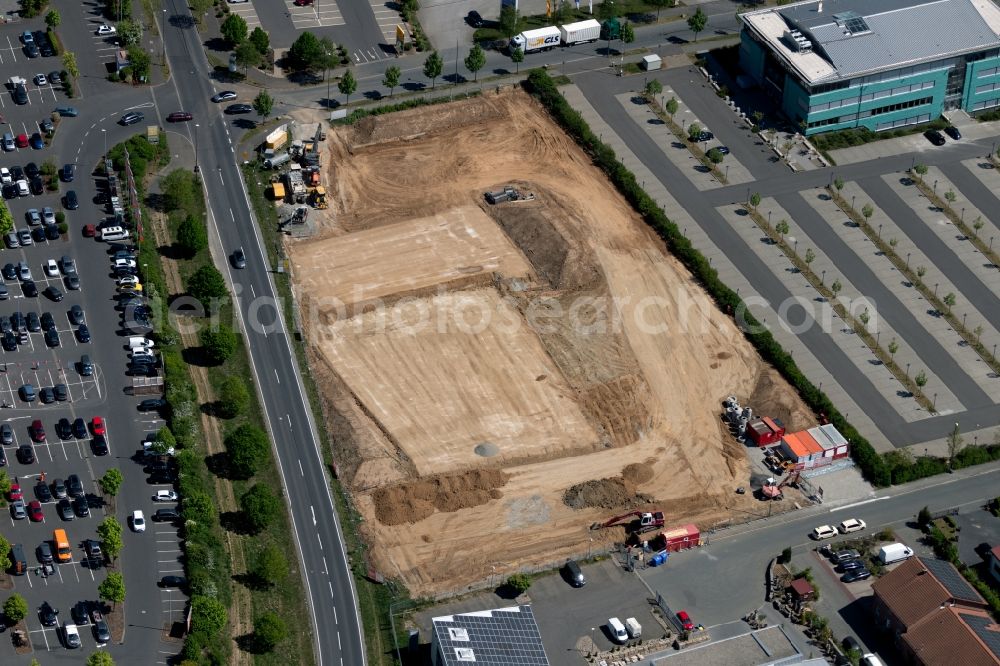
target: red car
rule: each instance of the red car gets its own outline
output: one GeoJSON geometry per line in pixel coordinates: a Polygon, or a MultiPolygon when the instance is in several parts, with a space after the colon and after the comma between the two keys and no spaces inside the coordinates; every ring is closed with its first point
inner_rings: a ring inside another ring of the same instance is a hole
{"type": "Polygon", "coordinates": [[[23,499],[23,493],[19,484],[15,478],[14,484],[12,482],[9,493],[9,497],[10,501],[15,501],[23,499]]]}
{"type": "Polygon", "coordinates": [[[91,426],[94,435],[105,435],[106,433],[105,426],[102,417],[97,416],[93,418],[91,426]]]}
{"type": "Polygon", "coordinates": [[[178,122],[189,121],[193,118],[192,114],[188,112],[179,111],[170,113],[167,117],[167,122],[178,122]]]}
{"type": "Polygon", "coordinates": [[[32,522],[43,522],[44,516],[42,509],[41,504],[38,500],[35,500],[28,503],[28,511],[29,517],[32,522]]]}
{"type": "Polygon", "coordinates": [[[83,237],[94,237],[96,234],[96,226],[93,224],[86,224],[83,228],[83,237]]]}
{"type": "Polygon", "coordinates": [[[314,0],[294,0],[293,4],[297,6],[310,6],[314,4],[314,0]]]}
{"type": "Polygon", "coordinates": [[[46,441],[46,435],[44,427],[41,421],[37,419],[32,422],[30,430],[32,439],[36,442],[41,443],[46,441]]]}
{"type": "Polygon", "coordinates": [[[29,140],[27,134],[19,134],[15,140],[16,146],[19,148],[27,148],[29,144],[29,140]]]}
{"type": "Polygon", "coordinates": [[[684,630],[688,631],[693,630],[695,626],[687,612],[682,610],[682,611],[677,612],[677,617],[681,624],[684,630]]]}

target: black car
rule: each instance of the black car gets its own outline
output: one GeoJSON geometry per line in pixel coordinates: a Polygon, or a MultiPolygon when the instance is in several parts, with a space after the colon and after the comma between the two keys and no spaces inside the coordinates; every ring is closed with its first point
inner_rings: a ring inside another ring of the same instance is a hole
{"type": "Polygon", "coordinates": [[[46,330],[44,334],[44,339],[47,346],[51,348],[59,347],[61,344],[60,337],[58,332],[55,328],[51,328],[46,330]]]}
{"type": "Polygon", "coordinates": [[[41,177],[37,176],[36,177],[29,179],[29,186],[32,194],[37,195],[41,195],[44,191],[44,183],[41,177]]]}
{"type": "Polygon", "coordinates": [[[16,351],[18,340],[16,336],[10,331],[5,331],[3,334],[2,339],[0,339],[0,343],[5,351],[9,351],[11,352],[16,351]]]}
{"type": "Polygon", "coordinates": [[[47,331],[51,329],[55,328],[54,317],[48,312],[46,312],[41,315],[40,320],[41,325],[43,330],[47,331]]]}
{"type": "Polygon", "coordinates": [[[80,280],[78,276],[74,275],[69,275],[64,278],[65,285],[68,290],[80,290],[80,280]]]}
{"type": "Polygon", "coordinates": [[[17,187],[14,183],[10,183],[2,186],[2,194],[3,198],[9,200],[19,197],[17,187]]]}
{"type": "Polygon", "coordinates": [[[151,473],[147,480],[147,483],[157,485],[172,484],[177,481],[177,475],[175,470],[158,470],[152,473],[151,473]]]}
{"type": "Polygon", "coordinates": [[[49,240],[57,240],[60,234],[58,224],[47,224],[42,227],[44,230],[45,239],[49,240]]]}
{"type": "Polygon", "coordinates": [[[40,173],[39,167],[33,162],[30,162],[25,165],[24,170],[25,175],[29,178],[33,178],[39,175],[40,173]]]}
{"type": "Polygon", "coordinates": [[[13,96],[15,104],[19,105],[23,105],[28,103],[28,97],[26,88],[23,84],[15,85],[13,96]]]}
{"type": "Polygon", "coordinates": [[[40,621],[43,626],[55,626],[58,622],[58,610],[51,606],[46,600],[39,608],[39,617],[40,621]]]}
{"type": "Polygon", "coordinates": [[[176,508],[162,508],[157,510],[156,510],[152,517],[153,520],[159,522],[172,522],[180,519],[180,514],[176,508]]]}
{"type": "Polygon", "coordinates": [[[62,177],[63,181],[68,183],[73,181],[75,176],[75,164],[69,163],[65,164],[62,170],[62,177]]]}
{"type": "Polygon", "coordinates": [[[34,488],[37,499],[43,503],[52,501],[53,496],[49,487],[45,482],[39,482],[34,488]]]}
{"type": "Polygon", "coordinates": [[[231,115],[253,113],[253,107],[248,104],[233,104],[225,107],[225,113],[231,115]]]}
{"type": "Polygon", "coordinates": [[[865,568],[864,562],[860,560],[851,560],[844,562],[840,563],[837,568],[842,572],[848,572],[865,568]]]}
{"type": "Polygon", "coordinates": [[[46,236],[45,225],[43,225],[32,229],[31,233],[32,237],[36,243],[42,243],[46,241],[46,236]]]}
{"type": "Polygon", "coordinates": [[[109,448],[105,436],[99,434],[94,436],[91,442],[92,450],[96,456],[103,456],[109,454],[109,448]]]}
{"type": "Polygon", "coordinates": [[[234,268],[240,269],[244,269],[246,266],[246,260],[245,255],[242,248],[238,248],[232,253],[231,260],[234,268]]]}
{"type": "Polygon", "coordinates": [[[159,586],[165,588],[180,588],[185,586],[187,582],[185,576],[167,575],[162,577],[159,586]]]}
{"type": "Polygon", "coordinates": [[[945,145],[946,141],[943,135],[939,131],[935,130],[927,130],[924,135],[932,144],[936,146],[940,146],[945,145]]]}
{"type": "Polygon", "coordinates": [[[55,396],[54,390],[50,387],[45,387],[40,390],[39,394],[42,404],[50,404],[56,401],[55,396]]]}
{"type": "Polygon", "coordinates": [[[66,193],[64,198],[64,202],[65,206],[68,210],[77,210],[79,206],[78,198],[75,191],[71,190],[66,193]]]}
{"type": "Polygon", "coordinates": [[[5,466],[8,464],[6,455],[5,451],[1,446],[0,449],[0,467],[5,466]]]}
{"type": "Polygon", "coordinates": [[[848,635],[842,641],[842,645],[845,652],[856,651],[860,656],[864,651],[861,646],[856,639],[852,636],[848,635]]]}
{"type": "Polygon", "coordinates": [[[94,636],[98,644],[105,644],[111,641],[111,636],[107,622],[95,611],[95,614],[93,630],[94,636]]]}
{"type": "Polygon", "coordinates": [[[71,439],[73,435],[71,422],[66,418],[61,418],[56,422],[55,430],[57,437],[62,440],[67,440],[71,439]]]}
{"type": "Polygon", "coordinates": [[[86,324],[80,324],[77,330],[77,337],[80,343],[87,343],[91,341],[91,336],[88,328],[86,324]]]}
{"type": "Polygon", "coordinates": [[[150,399],[146,399],[141,401],[137,407],[139,411],[156,411],[165,407],[167,403],[165,399],[159,398],[154,398],[150,399]]]}
{"type": "Polygon", "coordinates": [[[68,310],[68,316],[69,320],[72,325],[79,325],[83,323],[85,317],[83,309],[80,305],[75,304],[68,310]]]}
{"type": "Polygon", "coordinates": [[[24,46],[24,51],[26,55],[29,59],[33,59],[39,57],[40,53],[39,48],[33,44],[28,44],[24,46]]]}
{"type": "Polygon", "coordinates": [[[88,539],[84,541],[84,550],[88,558],[93,562],[103,562],[103,553],[99,542],[92,539],[88,539]]]}
{"type": "Polygon", "coordinates": [[[49,285],[44,291],[45,295],[50,299],[55,302],[59,302],[63,300],[64,296],[62,290],[57,287],[53,285],[49,285]]]}
{"type": "Polygon", "coordinates": [[[14,445],[14,436],[12,427],[9,423],[0,424],[0,442],[4,445],[14,445]]]}
{"type": "Polygon", "coordinates": [[[33,312],[28,312],[26,317],[27,321],[27,330],[30,332],[38,332],[41,330],[41,326],[39,317],[37,313],[32,311],[33,312]]]}
{"type": "Polygon", "coordinates": [[[714,139],[714,135],[711,131],[703,130],[693,137],[696,142],[706,142],[710,141],[714,139]]]}
{"type": "Polygon", "coordinates": [[[71,612],[74,622],[78,625],[86,625],[90,624],[89,608],[86,602],[80,601],[72,607],[71,612]]]}
{"type": "Polygon", "coordinates": [[[58,500],[57,507],[57,511],[62,520],[67,521],[71,521],[75,519],[75,514],[73,510],[72,504],[69,499],[65,499],[58,500]]]}
{"type": "Polygon", "coordinates": [[[48,541],[44,541],[36,548],[36,554],[40,562],[44,564],[51,564],[54,560],[51,547],[48,541]]]}
{"type": "Polygon", "coordinates": [[[11,174],[14,181],[17,181],[25,178],[26,175],[22,167],[16,165],[10,167],[11,174]]]}
{"type": "Polygon", "coordinates": [[[134,376],[154,377],[158,374],[155,366],[149,363],[131,363],[127,368],[127,374],[134,376]]]}
{"type": "Polygon", "coordinates": [[[867,579],[871,577],[871,572],[868,570],[863,568],[851,571],[845,574],[841,578],[841,580],[846,583],[854,582],[867,579]]]}
{"type": "Polygon", "coordinates": [[[22,291],[25,297],[34,298],[38,296],[38,290],[36,285],[33,281],[29,280],[22,283],[22,291]]]}
{"type": "Polygon", "coordinates": [[[64,402],[68,400],[68,387],[64,383],[60,383],[52,386],[53,393],[55,394],[55,398],[57,402],[64,402]]]}
{"type": "Polygon", "coordinates": [[[129,112],[122,116],[119,121],[119,124],[126,126],[138,123],[144,120],[144,114],[140,112],[129,112]]]}
{"type": "Polygon", "coordinates": [[[70,497],[76,498],[85,496],[83,485],[77,474],[72,474],[67,477],[66,481],[67,491],[70,497]]]}
{"type": "Polygon", "coordinates": [[[18,447],[17,456],[18,461],[23,464],[33,464],[35,461],[35,455],[33,449],[30,445],[22,445],[18,447]]]}
{"type": "Polygon", "coordinates": [[[88,517],[90,514],[89,505],[86,497],[76,497],[72,503],[75,514],[79,517],[88,517]]]}
{"type": "Polygon", "coordinates": [[[85,422],[83,418],[76,418],[73,423],[73,434],[78,439],[86,439],[89,433],[85,422]]]}
{"type": "Polygon", "coordinates": [[[469,12],[466,18],[466,22],[473,28],[480,28],[484,26],[484,21],[482,17],[478,12],[473,10],[469,12]]]}
{"type": "Polygon", "coordinates": [[[3,266],[2,270],[2,274],[4,279],[11,280],[17,280],[17,269],[13,263],[9,262],[3,266]]]}
{"type": "Polygon", "coordinates": [[[94,367],[89,355],[82,355],[79,364],[79,372],[81,376],[92,376],[94,371],[94,367]]]}
{"type": "Polygon", "coordinates": [[[954,140],[960,140],[962,137],[961,133],[957,127],[953,126],[949,126],[944,129],[945,133],[954,140]]]}
{"type": "Polygon", "coordinates": [[[27,320],[24,314],[19,311],[15,311],[17,312],[12,313],[10,317],[11,324],[14,330],[25,330],[27,327],[27,320]]]}

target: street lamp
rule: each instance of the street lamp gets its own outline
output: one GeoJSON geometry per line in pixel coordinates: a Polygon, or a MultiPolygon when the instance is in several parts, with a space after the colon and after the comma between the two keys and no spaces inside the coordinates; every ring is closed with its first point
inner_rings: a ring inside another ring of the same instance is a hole
{"type": "Polygon", "coordinates": [[[195,159],[194,172],[197,173],[199,172],[199,155],[198,150],[199,124],[195,124],[195,159]]]}
{"type": "Polygon", "coordinates": [[[104,141],[104,158],[106,161],[107,157],[107,130],[104,128],[102,128],[101,131],[103,135],[104,141]]]}

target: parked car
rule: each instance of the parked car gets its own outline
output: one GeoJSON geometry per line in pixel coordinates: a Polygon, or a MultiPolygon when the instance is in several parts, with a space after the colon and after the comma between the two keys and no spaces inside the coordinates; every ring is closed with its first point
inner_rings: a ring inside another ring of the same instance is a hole
{"type": "Polygon", "coordinates": [[[144,532],[145,530],[145,522],[144,515],[142,510],[134,510],[130,518],[130,522],[132,530],[137,533],[144,532]]]}
{"type": "Polygon", "coordinates": [[[56,626],[58,622],[57,616],[59,611],[52,606],[45,600],[39,608],[39,620],[43,626],[56,626]]]}
{"type": "Polygon", "coordinates": [[[137,407],[139,411],[156,411],[166,407],[166,400],[159,398],[153,398],[141,401],[137,407]]]}
{"type": "Polygon", "coordinates": [[[54,496],[58,499],[62,499],[67,498],[68,494],[67,488],[64,480],[60,478],[56,478],[52,483],[52,489],[54,496]]]}
{"type": "Polygon", "coordinates": [[[109,449],[105,435],[95,435],[91,441],[92,450],[96,456],[103,456],[109,454],[109,449]]]}
{"type": "Polygon", "coordinates": [[[154,496],[152,496],[153,501],[158,502],[174,502],[178,500],[178,495],[175,491],[171,490],[158,490],[154,496]]]}
{"type": "Polygon", "coordinates": [[[866,523],[862,520],[853,518],[843,521],[839,526],[839,530],[842,534],[846,534],[854,532],[861,531],[866,529],[866,523]]]}
{"type": "Polygon", "coordinates": [[[82,644],[78,628],[75,624],[66,623],[63,628],[63,632],[66,649],[75,649],[80,648],[82,644]]]}
{"type": "Polygon", "coordinates": [[[695,626],[691,618],[687,612],[683,610],[677,612],[677,618],[681,625],[685,631],[691,631],[695,626]]]}
{"type": "Polygon", "coordinates": [[[212,95],[211,102],[218,103],[226,101],[230,101],[238,98],[238,94],[234,91],[225,90],[227,91],[221,91],[213,96],[212,95]]]}
{"type": "Polygon", "coordinates": [[[33,522],[44,522],[44,516],[41,505],[41,501],[34,500],[27,503],[29,519],[33,522]]]}
{"type": "Polygon", "coordinates": [[[107,24],[102,24],[97,28],[96,33],[99,36],[109,36],[116,35],[117,32],[115,27],[111,25],[107,24]]]}
{"type": "Polygon", "coordinates": [[[65,521],[71,521],[75,519],[75,514],[73,510],[71,501],[65,498],[58,501],[57,506],[57,511],[61,519],[65,521]]]}
{"type": "Polygon", "coordinates": [[[945,133],[954,140],[960,140],[962,137],[962,135],[958,128],[952,125],[947,126],[944,130],[945,133]]]}
{"type": "Polygon", "coordinates": [[[253,107],[248,104],[234,104],[225,108],[225,113],[229,115],[245,114],[253,112],[253,107]]]}
{"type": "Polygon", "coordinates": [[[927,130],[924,135],[932,144],[936,146],[940,146],[945,145],[946,141],[943,135],[939,131],[935,130],[927,130]]]}
{"type": "Polygon", "coordinates": [[[159,583],[159,586],[165,588],[180,588],[185,586],[187,582],[185,576],[167,575],[162,577],[159,583]]]}
{"type": "Polygon", "coordinates": [[[841,578],[842,582],[849,583],[867,579],[871,577],[871,573],[868,569],[860,568],[845,573],[841,578]]]}
{"type": "Polygon", "coordinates": [[[70,497],[76,498],[85,496],[83,484],[78,475],[72,474],[66,478],[67,491],[70,497]]]}
{"type": "Polygon", "coordinates": [[[159,522],[173,522],[180,519],[180,514],[176,508],[160,508],[162,509],[157,509],[153,515],[153,520],[159,522]]]}
{"type": "Polygon", "coordinates": [[[835,537],[839,533],[836,529],[828,525],[822,525],[814,529],[811,534],[812,538],[816,540],[821,540],[835,537]]]}

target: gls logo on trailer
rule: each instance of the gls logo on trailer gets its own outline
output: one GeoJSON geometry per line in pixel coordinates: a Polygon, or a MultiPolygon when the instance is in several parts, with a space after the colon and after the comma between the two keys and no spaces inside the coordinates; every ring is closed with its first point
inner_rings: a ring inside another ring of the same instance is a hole
{"type": "Polygon", "coordinates": [[[543,42],[547,45],[559,45],[561,39],[561,35],[553,35],[555,36],[546,37],[543,42]]]}

